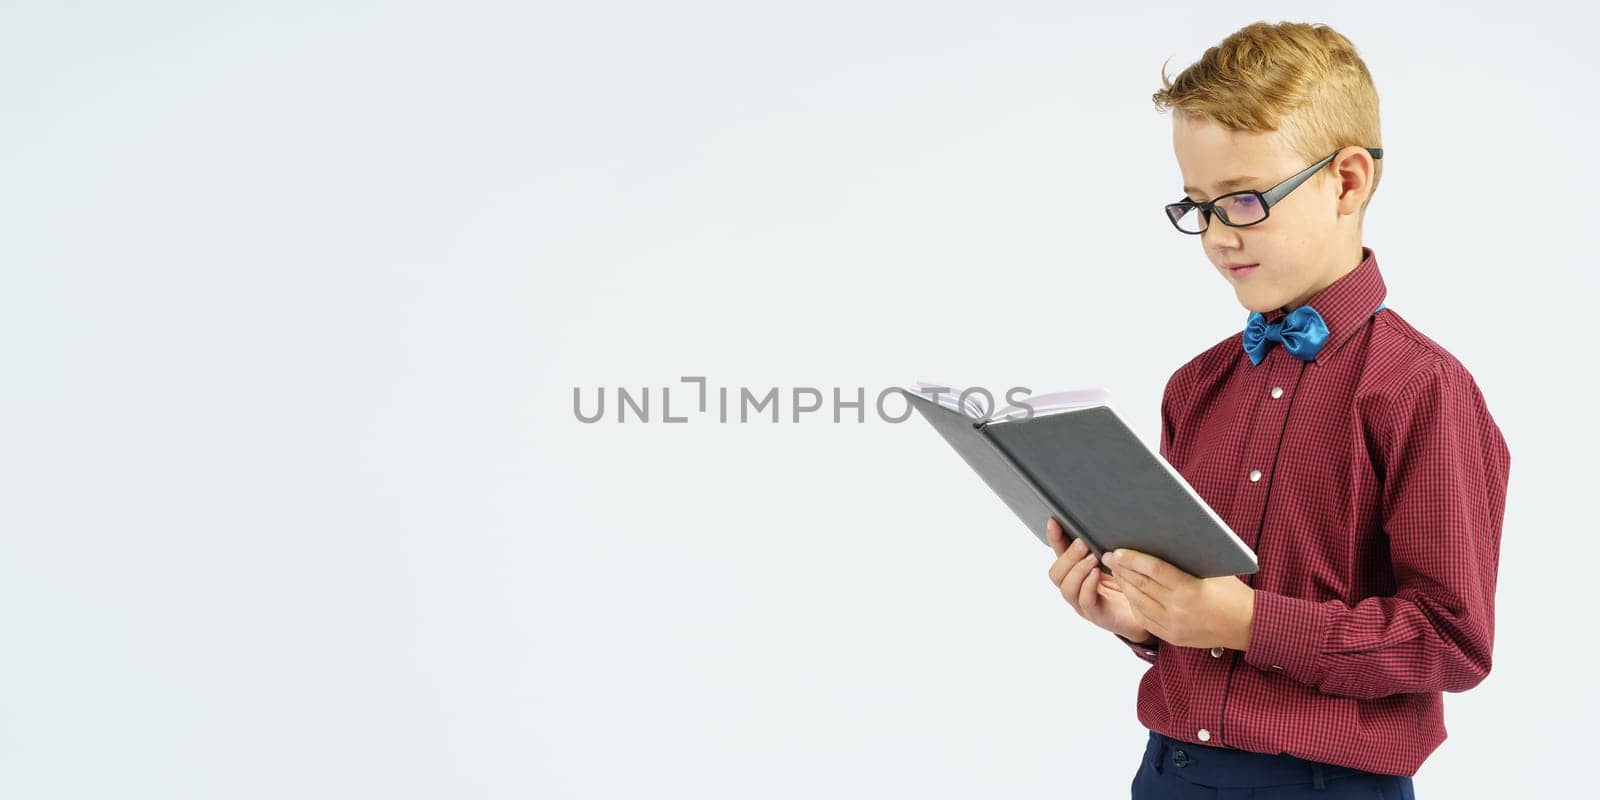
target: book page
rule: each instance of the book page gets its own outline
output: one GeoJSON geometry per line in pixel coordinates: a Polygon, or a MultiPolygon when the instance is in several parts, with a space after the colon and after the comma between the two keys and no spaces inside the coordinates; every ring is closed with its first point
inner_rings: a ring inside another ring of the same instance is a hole
{"type": "Polygon", "coordinates": [[[995,422],[1027,418],[1030,412],[1035,415],[1110,404],[1111,396],[1110,391],[1102,387],[1079,388],[1031,395],[1015,404],[999,410],[990,419],[995,422]]]}
{"type": "Polygon", "coordinates": [[[983,407],[982,395],[976,393],[968,396],[965,403],[958,403],[959,395],[969,387],[949,383],[918,380],[911,390],[951,410],[976,420],[983,420],[988,409],[983,407]],[[927,390],[931,388],[940,390],[935,394],[927,390]]]}
{"type": "Polygon", "coordinates": [[[913,390],[945,407],[978,421],[1002,422],[1041,414],[1111,404],[1111,393],[1103,387],[1092,387],[1033,394],[1014,403],[995,410],[991,415],[984,401],[986,394],[993,398],[995,406],[1004,399],[981,387],[968,387],[955,384],[918,380],[913,390]],[[980,389],[968,396],[965,403],[958,403],[959,395],[968,388],[980,389]],[[927,389],[940,389],[936,396],[927,389]]]}

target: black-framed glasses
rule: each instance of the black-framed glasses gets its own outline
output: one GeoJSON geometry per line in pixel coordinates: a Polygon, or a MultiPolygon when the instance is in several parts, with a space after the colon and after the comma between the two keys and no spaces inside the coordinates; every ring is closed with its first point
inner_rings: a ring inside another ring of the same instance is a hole
{"type": "MultiPolygon", "coordinates": [[[[1186,198],[1165,206],[1166,215],[1175,228],[1184,233],[1197,234],[1204,232],[1213,213],[1224,224],[1233,227],[1244,227],[1257,224],[1268,218],[1270,208],[1319,171],[1346,147],[1341,147],[1316,163],[1265,191],[1245,190],[1227,193],[1207,202],[1196,202],[1186,198]]],[[[1382,159],[1382,148],[1364,148],[1375,159],[1382,159]]]]}

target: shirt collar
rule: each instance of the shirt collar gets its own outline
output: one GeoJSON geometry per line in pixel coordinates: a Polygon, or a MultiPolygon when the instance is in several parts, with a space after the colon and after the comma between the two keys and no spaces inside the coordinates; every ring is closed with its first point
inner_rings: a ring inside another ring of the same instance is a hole
{"type": "MultiPolygon", "coordinates": [[[[1386,289],[1373,249],[1363,245],[1361,264],[1309,298],[1305,304],[1313,307],[1322,318],[1329,331],[1327,340],[1314,360],[1320,362],[1334,352],[1368,320],[1386,296],[1386,289]]],[[[1289,313],[1289,309],[1280,307],[1264,314],[1267,324],[1278,322],[1289,313]]]]}

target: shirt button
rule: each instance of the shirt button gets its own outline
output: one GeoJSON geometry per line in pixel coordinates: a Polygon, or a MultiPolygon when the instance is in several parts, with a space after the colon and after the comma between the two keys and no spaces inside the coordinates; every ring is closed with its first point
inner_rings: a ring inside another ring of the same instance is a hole
{"type": "Polygon", "coordinates": [[[1276,670],[1280,670],[1280,672],[1283,668],[1279,665],[1271,665],[1271,669],[1276,670]]]}
{"type": "Polygon", "coordinates": [[[1249,480],[1253,482],[1259,481],[1262,475],[1261,470],[1255,469],[1257,470],[1252,470],[1249,474],[1249,480]]]}
{"type": "Polygon", "coordinates": [[[1145,655],[1154,657],[1157,653],[1153,650],[1145,650],[1144,653],[1145,655]]]}
{"type": "Polygon", "coordinates": [[[1220,658],[1224,651],[1223,647],[1217,646],[1219,647],[1213,647],[1210,651],[1211,656],[1215,658],[1220,658]]]}
{"type": "Polygon", "coordinates": [[[1271,393],[1271,397],[1275,399],[1279,398],[1283,395],[1283,390],[1282,386],[1272,387],[1271,393]]]}
{"type": "Polygon", "coordinates": [[[1209,731],[1203,728],[1197,732],[1198,738],[1202,741],[1209,741],[1211,735],[1209,731]]]}

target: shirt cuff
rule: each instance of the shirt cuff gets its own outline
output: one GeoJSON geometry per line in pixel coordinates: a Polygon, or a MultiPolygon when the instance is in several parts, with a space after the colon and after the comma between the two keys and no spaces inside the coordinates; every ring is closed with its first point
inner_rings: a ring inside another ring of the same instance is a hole
{"type": "Polygon", "coordinates": [[[1261,670],[1283,674],[1300,682],[1315,686],[1322,676],[1318,660],[1328,626],[1324,606],[1315,602],[1258,589],[1255,593],[1248,641],[1244,656],[1245,661],[1261,670]]]}
{"type": "Polygon", "coordinates": [[[1157,654],[1161,640],[1157,637],[1152,636],[1149,644],[1138,644],[1118,634],[1113,634],[1122,642],[1127,645],[1135,654],[1147,662],[1154,663],[1157,658],[1157,654]]]}

